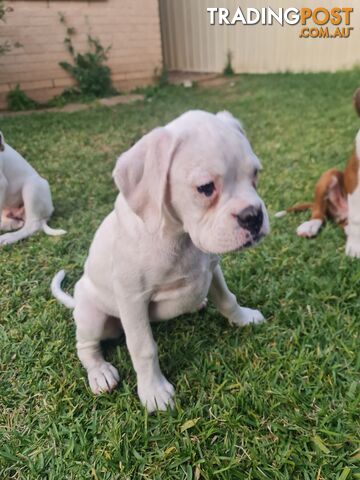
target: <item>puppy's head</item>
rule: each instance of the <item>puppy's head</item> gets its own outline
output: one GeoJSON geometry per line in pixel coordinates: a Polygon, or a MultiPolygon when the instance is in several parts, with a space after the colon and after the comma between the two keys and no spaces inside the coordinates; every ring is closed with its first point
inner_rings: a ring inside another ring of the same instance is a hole
{"type": "Polygon", "coordinates": [[[4,151],[5,149],[5,142],[4,137],[1,131],[0,133],[0,152],[4,151]]]}
{"type": "Polygon", "coordinates": [[[189,111],[164,127],[154,130],[144,137],[133,147],[119,158],[114,174],[115,180],[133,211],[142,218],[149,228],[153,230],[159,227],[166,214],[189,235],[196,246],[203,251],[211,253],[223,253],[254,245],[269,231],[269,223],[265,205],[256,192],[258,171],[261,167],[260,162],[254,154],[239,122],[229,112],[221,112],[216,115],[200,111],[189,111]]]}
{"type": "Polygon", "coordinates": [[[166,127],[174,134],[181,134],[182,142],[177,152],[170,170],[170,182],[171,204],[174,210],[181,220],[185,231],[188,232],[194,244],[203,251],[214,253],[223,253],[254,245],[269,231],[268,216],[263,202],[256,191],[260,162],[252,150],[240,123],[229,112],[221,112],[216,115],[200,111],[186,113],[166,127]]]}

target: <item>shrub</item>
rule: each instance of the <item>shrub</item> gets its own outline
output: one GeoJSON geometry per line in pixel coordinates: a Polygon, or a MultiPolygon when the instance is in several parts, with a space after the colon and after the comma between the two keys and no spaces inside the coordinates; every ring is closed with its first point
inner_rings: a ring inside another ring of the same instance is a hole
{"type": "Polygon", "coordinates": [[[69,103],[75,102],[79,102],[83,103],[92,102],[94,99],[94,95],[84,96],[78,88],[68,88],[63,90],[61,94],[54,97],[47,102],[46,105],[47,108],[60,108],[64,106],[69,103]]]}
{"type": "Polygon", "coordinates": [[[235,74],[234,70],[232,66],[232,61],[233,55],[231,51],[229,50],[228,49],[227,55],[227,59],[225,67],[223,71],[223,74],[226,76],[231,76],[235,74]]]}
{"type": "Polygon", "coordinates": [[[164,65],[162,68],[156,67],[154,71],[154,76],[155,82],[158,87],[163,87],[169,85],[168,71],[166,67],[164,65]]]}
{"type": "Polygon", "coordinates": [[[28,96],[20,87],[18,84],[14,89],[9,92],[6,97],[8,109],[12,111],[19,111],[35,109],[39,107],[39,104],[28,96]]]}
{"type": "Polygon", "coordinates": [[[64,41],[66,47],[73,59],[73,64],[65,61],[60,63],[60,66],[72,76],[77,83],[78,89],[78,93],[82,95],[96,97],[115,95],[117,92],[112,85],[110,68],[104,64],[107,59],[107,54],[111,47],[104,48],[98,40],[89,34],[87,36],[89,51],[85,53],[77,53],[72,42],[72,36],[76,33],[73,27],[67,27],[64,15],[60,15],[60,20],[66,27],[67,36],[64,41]]]}

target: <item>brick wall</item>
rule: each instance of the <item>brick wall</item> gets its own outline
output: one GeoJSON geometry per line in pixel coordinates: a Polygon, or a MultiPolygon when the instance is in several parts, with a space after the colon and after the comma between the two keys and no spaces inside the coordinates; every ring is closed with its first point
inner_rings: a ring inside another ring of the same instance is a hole
{"type": "Polygon", "coordinates": [[[0,23],[0,44],[6,40],[23,44],[20,48],[14,48],[8,53],[0,57],[0,108],[4,108],[6,93],[18,84],[31,97],[39,101],[45,101],[73,84],[72,79],[59,65],[59,61],[72,60],[63,43],[66,34],[64,25],[59,22],[59,12],[64,13],[68,24],[76,29],[76,34],[73,38],[74,47],[80,51],[85,51],[87,47],[86,41],[88,32],[99,39],[104,47],[111,45],[108,64],[112,72],[113,84],[121,90],[153,82],[154,69],[161,66],[162,60],[158,0],[94,0],[90,1],[72,0],[63,1],[51,0],[28,0],[24,1],[5,1],[14,10],[6,15],[6,23],[0,23]]]}

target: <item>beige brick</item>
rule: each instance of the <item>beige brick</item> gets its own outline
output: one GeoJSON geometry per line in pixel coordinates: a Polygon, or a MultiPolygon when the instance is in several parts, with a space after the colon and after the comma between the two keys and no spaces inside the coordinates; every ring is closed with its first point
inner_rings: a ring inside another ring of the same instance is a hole
{"type": "MultiPolygon", "coordinates": [[[[46,80],[50,80],[59,77],[63,77],[64,73],[63,69],[59,70],[47,69],[45,72],[41,70],[30,72],[14,73],[8,76],[4,80],[13,83],[25,82],[30,81],[46,80]]],[[[2,81],[2,77],[0,73],[0,81],[2,81]]]]}
{"type": "Polygon", "coordinates": [[[4,60],[2,60],[2,63],[9,72],[16,71],[28,71],[29,69],[33,69],[32,65],[35,65],[36,69],[38,64],[46,63],[48,66],[50,62],[56,64],[62,60],[70,60],[71,58],[66,55],[67,54],[62,55],[58,53],[35,52],[33,53],[17,55],[13,54],[11,55],[4,55],[4,60]]]}
{"type": "Polygon", "coordinates": [[[35,75],[40,72],[46,73],[47,71],[57,69],[58,73],[63,72],[62,67],[58,66],[57,62],[49,62],[45,61],[43,62],[36,62],[18,63],[7,65],[6,70],[7,74],[19,74],[20,78],[22,73],[32,73],[35,75]]]}
{"type": "Polygon", "coordinates": [[[150,76],[148,71],[140,71],[138,72],[134,72],[126,73],[126,79],[129,80],[136,80],[148,77],[150,76]]]}
{"type": "Polygon", "coordinates": [[[59,79],[54,79],[54,81],[53,82],[55,87],[64,87],[62,88],[70,87],[75,85],[75,80],[74,80],[71,78],[57,78],[59,79]]]}
{"type": "Polygon", "coordinates": [[[0,84],[0,93],[5,93],[10,91],[10,86],[7,84],[0,84]]]}
{"type": "Polygon", "coordinates": [[[113,74],[112,77],[113,83],[115,84],[120,81],[125,80],[126,80],[126,74],[124,73],[115,73],[117,74],[113,74]]]}
{"type": "Polygon", "coordinates": [[[61,94],[64,88],[58,87],[57,88],[39,89],[28,91],[29,96],[33,99],[39,102],[45,102],[49,100],[55,96],[61,94]]]}
{"type": "Polygon", "coordinates": [[[117,88],[122,91],[132,90],[133,88],[138,87],[154,84],[154,80],[153,77],[144,77],[136,79],[119,81],[115,83],[116,88],[117,88]]]}
{"type": "MultiPolygon", "coordinates": [[[[39,80],[41,81],[37,81],[21,82],[19,87],[25,91],[29,91],[38,89],[49,88],[53,88],[53,82],[50,80],[39,80]]],[[[16,85],[12,85],[13,88],[16,85]]]]}

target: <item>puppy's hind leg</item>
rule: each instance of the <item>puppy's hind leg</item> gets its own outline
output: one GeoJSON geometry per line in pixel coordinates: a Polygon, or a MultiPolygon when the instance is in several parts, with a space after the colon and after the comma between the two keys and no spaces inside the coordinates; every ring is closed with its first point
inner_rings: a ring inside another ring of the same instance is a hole
{"type": "MultiPolygon", "coordinates": [[[[90,388],[94,394],[98,394],[102,392],[110,392],[115,388],[119,381],[119,375],[117,369],[104,359],[101,348],[100,342],[106,339],[106,323],[108,319],[107,315],[96,307],[91,301],[89,296],[80,291],[76,295],[76,305],[73,313],[76,325],[77,353],[82,364],[87,371],[90,388]]],[[[81,285],[76,288],[80,289],[81,285]]]]}
{"type": "Polygon", "coordinates": [[[30,225],[24,224],[19,230],[1,235],[0,236],[0,246],[12,244],[24,239],[32,235],[41,228],[41,222],[37,223],[34,223],[30,225]]]}
{"type": "Polygon", "coordinates": [[[10,231],[19,229],[19,228],[23,227],[24,223],[25,222],[19,219],[15,219],[2,214],[1,219],[0,226],[0,230],[6,231],[10,231]]]}
{"type": "Polygon", "coordinates": [[[351,257],[360,258],[360,207],[359,209],[360,201],[360,184],[353,193],[348,196],[349,208],[349,221],[348,225],[345,230],[347,235],[346,254],[351,257]]]}
{"type": "Polygon", "coordinates": [[[18,208],[4,208],[1,215],[0,230],[9,231],[16,230],[20,228],[24,225],[24,210],[22,206],[18,208]]]}
{"type": "Polygon", "coordinates": [[[30,182],[24,187],[23,196],[26,213],[26,220],[29,225],[34,224],[40,224],[37,228],[44,231],[47,235],[54,236],[62,235],[66,233],[66,230],[57,229],[53,229],[46,224],[54,210],[51,195],[50,187],[47,181],[40,177],[38,177],[30,182]]]}
{"type": "Polygon", "coordinates": [[[25,222],[22,228],[14,232],[4,234],[0,236],[0,245],[6,245],[15,243],[28,237],[40,230],[44,230],[44,223],[46,226],[46,221],[50,216],[53,211],[53,209],[48,182],[42,178],[34,177],[29,180],[23,187],[22,196],[25,212],[25,222]]]}
{"type": "Polygon", "coordinates": [[[19,230],[1,235],[0,236],[0,246],[12,244],[24,239],[32,235],[38,231],[41,227],[41,222],[36,222],[29,224],[26,222],[19,230]]]}
{"type": "Polygon", "coordinates": [[[329,200],[329,194],[335,182],[337,183],[342,174],[342,173],[335,169],[330,169],[322,174],[316,185],[315,192],[315,197],[312,209],[312,215],[310,220],[303,223],[296,230],[298,236],[310,238],[317,235],[326,218],[329,200]]]}
{"type": "Polygon", "coordinates": [[[250,324],[257,324],[266,321],[260,311],[244,307],[239,306],[236,298],[234,294],[230,292],[224,278],[223,274],[219,265],[215,268],[209,293],[209,297],[214,303],[219,312],[227,318],[230,324],[240,326],[244,326],[250,324]]]}
{"type": "Polygon", "coordinates": [[[67,232],[62,229],[54,229],[47,225],[47,222],[54,211],[49,183],[43,178],[38,178],[36,183],[38,184],[36,188],[38,192],[37,201],[33,203],[32,214],[35,219],[39,218],[42,220],[40,228],[44,231],[45,234],[52,236],[58,236],[63,235],[67,232]]]}
{"type": "MultiPolygon", "coordinates": [[[[359,131],[356,138],[357,147],[346,168],[344,174],[344,180],[348,194],[348,225],[345,230],[347,235],[346,250],[346,254],[351,257],[360,258],[360,179],[360,131],[359,131]]],[[[356,93],[357,110],[360,116],[360,88],[356,93]]]]}

